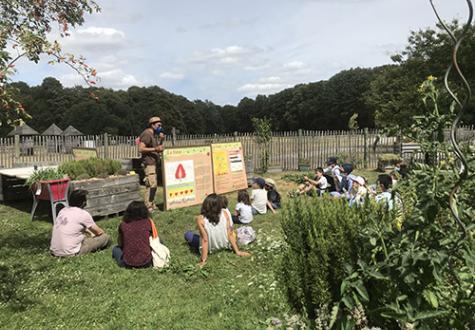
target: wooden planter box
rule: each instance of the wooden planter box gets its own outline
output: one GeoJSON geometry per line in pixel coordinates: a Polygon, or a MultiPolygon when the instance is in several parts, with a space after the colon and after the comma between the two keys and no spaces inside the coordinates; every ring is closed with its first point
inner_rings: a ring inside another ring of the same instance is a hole
{"type": "Polygon", "coordinates": [[[118,176],[101,179],[92,179],[76,181],[72,181],[72,189],[83,189],[89,192],[87,199],[87,206],[84,208],[94,216],[105,216],[119,213],[124,211],[130,202],[137,200],[142,200],[140,193],[139,175],[130,175],[128,176],[118,176]]]}

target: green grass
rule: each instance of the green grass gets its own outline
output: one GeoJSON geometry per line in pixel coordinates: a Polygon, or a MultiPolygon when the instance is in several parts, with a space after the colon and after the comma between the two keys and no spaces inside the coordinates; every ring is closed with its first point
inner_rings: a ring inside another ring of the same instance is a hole
{"type": "MultiPolygon", "coordinates": [[[[282,238],[279,221],[280,214],[274,215],[257,216],[252,224],[258,233],[258,239],[247,248],[252,254],[252,258],[240,258],[227,251],[211,255],[207,264],[203,269],[196,267],[200,257],[191,253],[184,242],[183,233],[187,230],[194,229],[194,218],[199,212],[199,207],[163,212],[158,217],[154,216],[160,236],[171,251],[171,267],[163,272],[152,269],[130,270],[117,267],[111,256],[111,248],[94,254],[66,259],[58,259],[50,256],[48,251],[51,232],[51,224],[46,215],[30,223],[28,211],[29,204],[8,206],[0,204],[0,327],[8,329],[74,328],[81,329],[95,327],[107,329],[151,328],[160,329],[267,329],[271,318],[290,319],[291,312],[275,278],[282,238]]],[[[111,234],[115,244],[120,218],[98,220],[98,225],[111,234]]],[[[281,180],[277,181],[283,196],[296,185],[281,180]]],[[[236,201],[236,193],[228,195],[232,210],[236,201]]],[[[272,178],[279,179],[281,175],[277,174],[272,178]]]]}

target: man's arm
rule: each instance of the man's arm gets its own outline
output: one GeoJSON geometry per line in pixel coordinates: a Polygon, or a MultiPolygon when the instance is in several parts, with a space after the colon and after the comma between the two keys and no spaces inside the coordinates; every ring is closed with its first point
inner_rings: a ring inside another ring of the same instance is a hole
{"type": "Polygon", "coordinates": [[[162,152],[164,150],[164,146],[162,145],[160,145],[156,147],[146,147],[145,143],[141,141],[139,145],[139,152],[143,154],[144,153],[158,152],[162,152]]]}
{"type": "Polygon", "coordinates": [[[103,230],[98,226],[95,224],[92,225],[88,228],[87,229],[92,232],[95,236],[99,236],[103,234],[104,234],[104,230],[103,230]]]}

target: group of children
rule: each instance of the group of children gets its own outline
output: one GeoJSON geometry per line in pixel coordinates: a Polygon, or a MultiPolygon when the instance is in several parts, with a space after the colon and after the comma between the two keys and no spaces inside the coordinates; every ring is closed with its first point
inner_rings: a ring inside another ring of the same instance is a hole
{"type": "Polygon", "coordinates": [[[297,190],[289,193],[290,196],[301,195],[315,195],[320,196],[327,194],[332,197],[339,198],[344,198],[348,200],[350,206],[359,205],[363,204],[367,197],[374,197],[377,202],[386,202],[391,210],[394,204],[394,197],[390,189],[395,186],[398,180],[406,175],[406,165],[401,161],[396,163],[394,171],[389,174],[382,174],[378,176],[378,180],[376,185],[369,185],[365,177],[352,175],[354,165],[347,163],[339,165],[335,156],[328,159],[326,170],[321,167],[315,168],[315,175],[313,179],[304,176],[304,183],[300,184],[297,190]]]}

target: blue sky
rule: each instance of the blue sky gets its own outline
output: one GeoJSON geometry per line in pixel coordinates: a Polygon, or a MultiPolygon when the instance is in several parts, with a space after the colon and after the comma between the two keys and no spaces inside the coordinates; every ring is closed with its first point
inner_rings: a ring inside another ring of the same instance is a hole
{"type": "MultiPolygon", "coordinates": [[[[97,68],[101,86],[116,89],[126,89],[132,85],[145,86],[156,85],[191,99],[206,99],[219,104],[235,104],[245,96],[254,97],[258,94],[271,94],[296,84],[328,79],[337,72],[354,67],[369,67],[390,63],[390,55],[403,49],[410,31],[435,25],[436,20],[431,10],[429,0],[204,0],[197,1],[98,0],[103,12],[86,18],[86,23],[74,31],[70,37],[61,40],[64,50],[84,55],[90,64],[97,68]]],[[[81,79],[66,67],[47,65],[45,60],[42,64],[21,63],[15,80],[22,80],[34,85],[39,84],[47,76],[57,77],[65,86],[81,85],[81,79]]],[[[466,5],[464,0],[434,0],[447,20],[464,18],[466,5]]]]}

